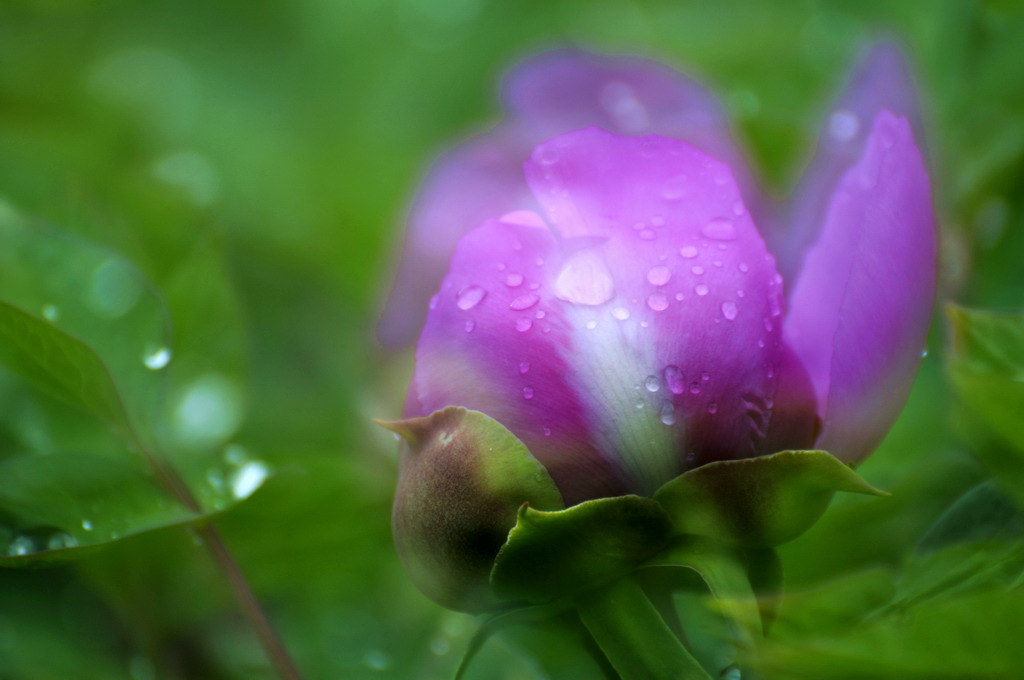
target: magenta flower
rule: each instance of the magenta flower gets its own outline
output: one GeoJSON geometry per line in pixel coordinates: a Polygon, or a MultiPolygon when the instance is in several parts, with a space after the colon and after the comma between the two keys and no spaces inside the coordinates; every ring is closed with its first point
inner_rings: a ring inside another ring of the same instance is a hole
{"type": "MultiPolygon", "coordinates": [[[[898,52],[883,46],[870,55],[827,124],[809,173],[789,206],[774,210],[758,194],[713,100],[696,84],[657,63],[564,52],[538,57],[513,70],[504,87],[508,119],[493,131],[458,148],[440,163],[415,207],[399,279],[381,325],[382,337],[398,344],[423,325],[405,417],[443,419],[442,436],[458,430],[459,412],[435,413],[453,405],[480,412],[504,426],[545,469],[566,504],[631,493],[646,496],[685,471],[714,461],[752,458],[784,450],[820,448],[847,462],[861,461],[880,442],[906,399],[926,336],[935,289],[936,239],[928,176],[914,133],[914,100],[898,52]]],[[[498,481],[473,481],[475,460],[487,456],[488,446],[468,436],[450,453],[406,462],[395,508],[396,539],[406,560],[429,544],[439,565],[465,549],[479,553],[478,571],[493,558],[523,501],[537,502],[526,488],[492,493],[498,481]],[[427,508],[453,488],[472,489],[456,511],[431,514],[427,508]]],[[[464,606],[465,577],[417,577],[428,593],[446,604],[464,606]]],[[[428,429],[428,419],[407,421],[403,433],[413,442],[428,429]]]]}

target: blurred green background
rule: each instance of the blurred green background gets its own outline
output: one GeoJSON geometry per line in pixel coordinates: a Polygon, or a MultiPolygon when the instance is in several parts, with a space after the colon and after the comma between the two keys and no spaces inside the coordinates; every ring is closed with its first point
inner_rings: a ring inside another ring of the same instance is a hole
{"type": "MultiPolygon", "coordinates": [[[[397,445],[369,419],[399,414],[412,359],[379,349],[373,333],[410,197],[435,153],[497,120],[496,84],[506,66],[540,48],[568,44],[658,58],[699,77],[718,93],[770,192],[785,196],[807,160],[829,103],[864,44],[883,35],[902,42],[918,75],[943,238],[942,298],[985,308],[1019,309],[1024,301],[1024,6],[1008,1],[725,2],[442,0],[146,0],[5,0],[0,6],[0,252],[0,342],[22,349],[0,354],[0,499],[0,680],[274,677],[192,521],[154,486],[137,449],[164,449],[217,524],[301,669],[310,678],[449,678],[476,624],[470,617],[441,610],[412,588],[393,553],[388,523],[397,445]],[[76,336],[111,365],[129,413],[110,406],[86,356],[38,319],[76,336]],[[75,311],[82,291],[107,322],[89,325],[75,311]],[[140,431],[130,446],[89,414],[120,428],[127,422],[140,431]],[[39,364],[68,378],[40,391],[39,364]]],[[[1024,480],[1011,458],[1014,412],[1001,432],[971,424],[947,377],[948,323],[940,313],[911,401],[886,443],[859,471],[892,499],[838,498],[819,526],[782,550],[790,596],[775,635],[756,656],[767,678],[1021,677],[1024,653],[1013,648],[1024,617],[1019,584],[1010,600],[996,594],[1020,572],[1020,531],[1011,508],[984,512],[970,526],[996,524],[998,539],[931,563],[916,545],[963,492],[990,477],[1024,480]]],[[[540,676],[516,649],[499,640],[485,648],[472,677],[529,679],[540,676]]],[[[1019,336],[1003,354],[1020,357],[1019,336]]],[[[994,398],[1021,405],[1019,392],[994,398]]]]}

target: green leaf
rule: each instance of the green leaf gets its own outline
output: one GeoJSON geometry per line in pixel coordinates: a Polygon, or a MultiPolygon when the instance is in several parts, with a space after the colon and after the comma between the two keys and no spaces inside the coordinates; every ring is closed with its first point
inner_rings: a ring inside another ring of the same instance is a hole
{"type": "Polygon", "coordinates": [[[121,430],[131,430],[144,441],[151,441],[164,393],[163,368],[171,358],[170,333],[167,312],[154,286],[130,263],[111,252],[101,249],[59,230],[6,212],[0,214],[0,301],[4,306],[0,319],[3,349],[0,362],[39,388],[85,409],[121,430]]]}
{"type": "Polygon", "coordinates": [[[873,495],[887,495],[868,484],[843,463],[824,451],[785,451],[758,458],[714,462],[686,472],[662,486],[654,496],[672,519],[676,533],[702,535],[754,548],[774,547],[797,537],[813,525],[824,512],[836,490],[873,495]]]}
{"type": "Polygon", "coordinates": [[[1001,445],[984,445],[976,447],[975,454],[1009,492],[1024,506],[1024,421],[1020,418],[1024,410],[1024,314],[1005,314],[981,311],[951,305],[946,308],[954,331],[948,369],[961,402],[975,421],[982,424],[1001,441],[1001,445]]]}
{"type": "Polygon", "coordinates": [[[672,545],[643,564],[642,568],[670,568],[679,567],[693,570],[706,584],[719,609],[725,613],[734,624],[738,639],[748,641],[759,639],[763,633],[758,605],[747,573],[745,556],[733,546],[700,536],[688,536],[675,540],[672,545]]]}
{"type": "Polygon", "coordinates": [[[540,603],[572,595],[604,584],[623,576],[663,548],[670,534],[671,526],[662,508],[650,499],[630,495],[588,501],[564,510],[548,512],[536,510],[525,505],[519,510],[517,522],[494,562],[490,580],[497,595],[503,599],[540,603]]]}
{"type": "Polygon", "coordinates": [[[152,477],[126,462],[115,458],[82,454],[55,454],[14,457],[0,462],[0,513],[6,517],[7,542],[0,546],[0,566],[35,566],[79,557],[92,548],[135,534],[171,525],[198,521],[202,516],[188,511],[167,494],[152,477]]]}
{"type": "Polygon", "coordinates": [[[767,635],[778,615],[783,593],[784,584],[782,563],[775,549],[750,549],[746,550],[747,558],[747,575],[757,599],[764,633],[767,635]]]}
{"type": "Polygon", "coordinates": [[[1024,621],[1024,590],[1008,592],[1001,590],[963,597],[941,598],[921,603],[910,611],[877,619],[872,625],[851,627],[846,634],[831,636],[811,631],[807,635],[796,637],[771,636],[757,648],[748,651],[746,661],[765,677],[782,680],[813,678],[824,680],[889,680],[893,678],[916,680],[958,680],[962,678],[985,678],[995,680],[1016,680],[1024,663],[1024,646],[1019,644],[1020,631],[1024,621]]]}

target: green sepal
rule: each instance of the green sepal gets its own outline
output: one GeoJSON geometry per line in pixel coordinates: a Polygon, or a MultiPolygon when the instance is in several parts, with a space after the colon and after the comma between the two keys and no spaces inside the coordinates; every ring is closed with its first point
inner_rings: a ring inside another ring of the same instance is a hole
{"type": "Polygon", "coordinates": [[[689,471],[664,484],[653,496],[669,515],[678,534],[692,534],[711,537],[749,548],[767,548],[783,544],[799,536],[817,521],[826,509],[834,493],[840,491],[883,496],[888,494],[873,487],[861,478],[848,466],[825,451],[784,451],[764,457],[714,462],[689,471]]]}
{"type": "Polygon", "coordinates": [[[776,551],[770,548],[751,548],[746,550],[746,562],[748,578],[757,600],[761,618],[763,633],[767,636],[778,615],[784,588],[783,571],[781,561],[776,551]]]}
{"type": "Polygon", "coordinates": [[[667,548],[643,564],[641,568],[684,568],[694,571],[705,584],[715,601],[716,608],[733,623],[737,637],[742,643],[749,643],[763,636],[760,612],[747,572],[743,553],[735,547],[712,539],[698,536],[685,536],[676,540],[667,548]]]}
{"type": "Polygon", "coordinates": [[[563,507],[562,497],[544,467],[531,454],[527,447],[500,423],[482,413],[451,406],[423,418],[380,424],[400,435],[406,442],[392,519],[396,547],[413,581],[431,598],[448,608],[477,613],[501,606],[490,589],[489,576],[495,557],[516,522],[518,508],[525,502],[552,510],[563,507]]]}
{"type": "Polygon", "coordinates": [[[517,522],[495,560],[490,579],[495,592],[502,599],[539,603],[551,601],[597,587],[624,576],[664,547],[671,534],[671,523],[662,508],[651,499],[631,495],[587,501],[562,511],[548,512],[536,510],[526,505],[520,508],[517,522]]]}

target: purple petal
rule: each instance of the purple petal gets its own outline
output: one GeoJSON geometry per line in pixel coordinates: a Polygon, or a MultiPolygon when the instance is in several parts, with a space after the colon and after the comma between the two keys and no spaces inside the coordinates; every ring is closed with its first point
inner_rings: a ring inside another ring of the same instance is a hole
{"type": "Polygon", "coordinates": [[[411,343],[422,326],[429,295],[436,291],[458,239],[487,218],[518,208],[531,209],[532,200],[522,179],[521,166],[537,143],[575,129],[597,125],[626,134],[655,133],[687,140],[729,163],[742,186],[748,209],[759,210],[755,185],[732,138],[721,109],[708,92],[691,79],[656,62],[633,58],[607,57],[580,51],[555,51],[532,57],[510,71],[502,88],[509,117],[494,130],[455,149],[435,164],[412,209],[396,280],[378,328],[378,336],[385,345],[397,348],[411,343]]]}
{"type": "Polygon", "coordinates": [[[925,339],[934,301],[936,269],[936,238],[928,175],[908,121],[885,110],[876,116],[861,159],[844,173],[829,202],[827,215],[817,243],[808,251],[801,276],[791,294],[786,327],[786,339],[806,367],[817,394],[824,427],[818,446],[847,461],[860,461],[881,441],[906,399],[925,339]]]}
{"type": "Polygon", "coordinates": [[[425,415],[453,404],[485,412],[513,432],[546,467],[569,505],[590,498],[624,493],[617,464],[589,444],[589,425],[580,399],[571,383],[573,371],[564,358],[572,355],[569,334],[552,286],[561,257],[558,243],[537,213],[521,212],[501,221],[493,220],[470,232],[459,244],[446,277],[433,301],[418,347],[414,384],[419,412],[411,415],[425,415]]]}
{"type": "Polygon", "coordinates": [[[781,355],[781,280],[739,192],[728,166],[686,143],[661,137],[625,138],[594,128],[564,135],[538,147],[526,167],[528,180],[563,242],[566,253],[553,285],[563,307],[558,316],[566,323],[562,357],[568,368],[596,449],[621,459],[630,489],[647,494],[685,468],[716,460],[758,455],[770,424],[781,355]]]}
{"type": "Polygon", "coordinates": [[[787,208],[786,228],[769,233],[771,250],[779,260],[779,268],[788,282],[796,280],[805,253],[816,238],[823,223],[835,189],[846,170],[860,159],[871,129],[871,123],[880,111],[886,110],[909,119],[918,139],[922,139],[919,108],[908,66],[899,48],[890,43],[883,42],[876,45],[864,55],[843,93],[830,109],[818,141],[817,153],[804,174],[787,208]]]}
{"type": "Polygon", "coordinates": [[[593,126],[624,135],[660,135],[686,141],[730,165],[748,203],[756,199],[756,187],[732,135],[724,112],[710,92],[694,80],[658,62],[634,57],[612,57],[576,50],[560,50],[537,55],[514,68],[505,79],[503,90],[506,109],[532,129],[534,144],[571,131],[593,126]]]}
{"type": "Polygon", "coordinates": [[[521,164],[524,154],[519,143],[500,131],[495,131],[464,143],[439,159],[432,168],[411,210],[405,239],[392,290],[378,327],[378,337],[384,345],[395,348],[411,344],[420,332],[427,313],[426,302],[438,286],[458,241],[463,235],[489,217],[521,207],[530,208],[532,198],[522,177],[521,164]]]}

